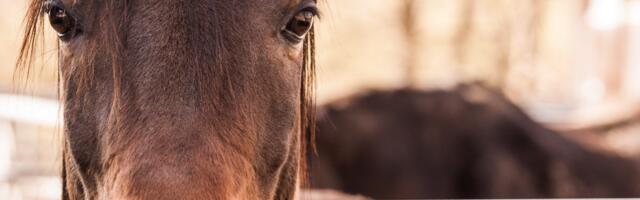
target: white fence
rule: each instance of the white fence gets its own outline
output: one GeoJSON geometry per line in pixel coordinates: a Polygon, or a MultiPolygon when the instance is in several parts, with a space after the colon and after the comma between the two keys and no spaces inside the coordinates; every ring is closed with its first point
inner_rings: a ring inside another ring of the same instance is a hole
{"type": "Polygon", "coordinates": [[[59,140],[56,133],[62,119],[59,113],[59,103],[54,100],[35,97],[0,94],[0,199],[7,200],[48,200],[59,199],[61,189],[58,175],[59,165],[59,140]]]}

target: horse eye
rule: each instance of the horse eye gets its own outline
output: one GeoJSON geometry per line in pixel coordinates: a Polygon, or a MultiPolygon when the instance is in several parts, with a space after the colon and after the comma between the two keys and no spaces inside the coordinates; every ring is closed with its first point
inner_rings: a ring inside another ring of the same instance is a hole
{"type": "Polygon", "coordinates": [[[53,6],[49,8],[48,13],[49,21],[52,28],[57,32],[59,37],[64,37],[68,35],[72,32],[76,24],[75,19],[68,15],[68,13],[62,8],[57,6],[53,6]]]}
{"type": "Polygon", "coordinates": [[[314,19],[316,15],[316,13],[312,11],[304,10],[295,15],[288,23],[285,28],[284,32],[289,36],[293,36],[296,41],[301,41],[311,29],[313,25],[314,19]]]}

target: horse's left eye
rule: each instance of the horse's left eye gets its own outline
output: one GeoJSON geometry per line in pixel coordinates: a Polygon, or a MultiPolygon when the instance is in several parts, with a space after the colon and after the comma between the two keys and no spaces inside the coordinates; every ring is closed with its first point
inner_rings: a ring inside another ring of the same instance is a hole
{"type": "Polygon", "coordinates": [[[313,25],[314,19],[316,15],[316,12],[309,10],[302,10],[295,15],[288,23],[285,28],[284,33],[296,41],[301,41],[311,29],[313,25]]]}
{"type": "Polygon", "coordinates": [[[68,14],[65,9],[62,8],[58,6],[51,6],[48,11],[48,16],[51,27],[57,32],[59,37],[65,37],[69,35],[74,30],[76,23],[75,19],[69,15],[68,14]]]}

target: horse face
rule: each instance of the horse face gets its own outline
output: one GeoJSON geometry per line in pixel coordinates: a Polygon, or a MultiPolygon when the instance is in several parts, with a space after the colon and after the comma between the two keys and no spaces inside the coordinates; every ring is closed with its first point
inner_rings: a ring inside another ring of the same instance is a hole
{"type": "Polygon", "coordinates": [[[309,35],[317,9],[313,0],[251,0],[229,1],[196,0],[186,1],[133,0],[125,1],[39,0],[35,4],[41,3],[52,27],[59,35],[61,80],[63,93],[65,124],[64,174],[66,199],[231,199],[291,199],[296,189],[301,150],[301,116],[306,84],[305,48],[309,46],[309,35]]]}

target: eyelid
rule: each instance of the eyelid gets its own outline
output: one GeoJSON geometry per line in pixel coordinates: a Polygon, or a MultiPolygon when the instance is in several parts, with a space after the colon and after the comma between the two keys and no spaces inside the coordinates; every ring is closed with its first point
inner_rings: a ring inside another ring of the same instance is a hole
{"type": "Polygon", "coordinates": [[[57,7],[62,9],[65,10],[66,13],[71,16],[77,21],[78,21],[78,19],[76,13],[73,8],[73,6],[69,6],[65,5],[62,1],[58,0],[46,0],[43,4],[42,12],[44,12],[41,14],[49,14],[49,13],[53,7],[57,7]]]}
{"type": "Polygon", "coordinates": [[[301,4],[300,8],[298,9],[297,13],[302,12],[311,12],[316,17],[320,19],[321,19],[322,14],[317,6],[316,2],[312,1],[308,1],[305,3],[301,4]]]}
{"type": "Polygon", "coordinates": [[[55,7],[65,8],[63,4],[58,1],[52,0],[48,0],[44,2],[43,5],[42,11],[45,12],[42,14],[48,14],[54,6],[55,7]]]}

